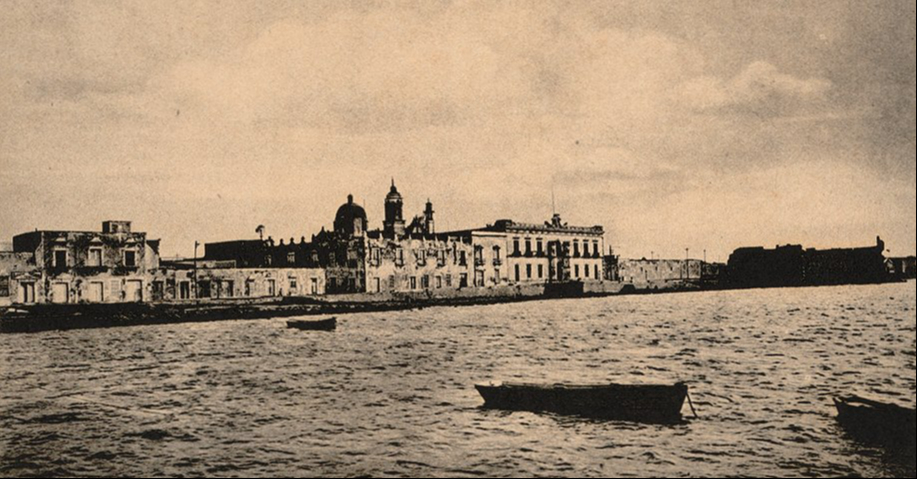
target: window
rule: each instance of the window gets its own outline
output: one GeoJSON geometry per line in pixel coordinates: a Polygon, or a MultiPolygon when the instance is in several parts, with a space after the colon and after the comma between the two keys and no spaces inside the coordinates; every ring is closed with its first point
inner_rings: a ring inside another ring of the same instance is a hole
{"type": "Polygon", "coordinates": [[[532,266],[531,264],[527,264],[526,267],[526,275],[527,279],[531,279],[532,277],[532,266]]]}
{"type": "Polygon", "coordinates": [[[234,281],[223,281],[220,285],[220,297],[230,298],[234,297],[234,281]]]}
{"type": "Polygon", "coordinates": [[[580,255],[579,241],[574,241],[573,244],[573,253],[574,257],[579,257],[580,255]]]}
{"type": "Polygon", "coordinates": [[[417,288],[417,278],[413,276],[411,277],[410,278],[410,289],[412,290],[416,290],[417,288]]]}
{"type": "Polygon", "coordinates": [[[66,250],[55,250],[53,258],[53,267],[59,269],[68,268],[68,255],[66,250]]]}
{"type": "Polygon", "coordinates": [[[459,288],[467,288],[468,286],[468,277],[467,273],[461,273],[460,276],[460,281],[459,288]]]}
{"type": "Polygon", "coordinates": [[[462,266],[466,266],[467,264],[467,258],[466,251],[462,250],[464,251],[460,251],[459,258],[459,265],[462,266]]]}
{"type": "Polygon", "coordinates": [[[597,241],[593,241],[593,246],[594,256],[597,258],[601,256],[601,252],[599,246],[599,242],[597,241]]]}
{"type": "Polygon", "coordinates": [[[290,277],[288,278],[290,291],[289,292],[291,295],[295,293],[298,293],[298,282],[296,277],[290,277]]]}
{"type": "Polygon", "coordinates": [[[589,255],[589,242],[587,241],[583,241],[583,252],[584,256],[588,257],[589,255]]]}
{"type": "Polygon", "coordinates": [[[539,279],[543,279],[544,275],[544,266],[541,264],[539,264],[537,268],[538,272],[538,277],[539,279]]]}
{"type": "Polygon", "coordinates": [[[10,297],[10,276],[0,276],[0,297],[10,297]]]}
{"type": "Polygon", "coordinates": [[[445,279],[446,287],[451,288],[452,286],[452,276],[451,274],[447,274],[445,279]]]}
{"type": "Polygon", "coordinates": [[[130,250],[124,250],[124,266],[130,268],[137,267],[136,255],[136,251],[130,250]]]}
{"type": "Polygon", "coordinates": [[[424,275],[421,279],[421,285],[422,289],[426,290],[430,289],[430,279],[429,275],[424,275]]]}
{"type": "Polygon", "coordinates": [[[295,264],[296,262],[296,253],[294,252],[289,252],[287,255],[287,262],[290,264],[295,264]]]}
{"type": "Polygon", "coordinates": [[[88,255],[87,266],[94,267],[102,267],[102,248],[91,248],[88,255]]]}
{"type": "Polygon", "coordinates": [[[388,279],[389,287],[389,289],[394,290],[396,287],[396,279],[394,275],[390,275],[388,279]]]}
{"type": "Polygon", "coordinates": [[[245,285],[244,297],[252,297],[254,293],[255,289],[255,281],[252,279],[247,279],[245,285]]]}
{"type": "Polygon", "coordinates": [[[494,246],[493,249],[494,265],[498,265],[502,264],[501,249],[499,246],[494,246]]]}
{"type": "Polygon", "coordinates": [[[539,256],[543,256],[544,254],[544,246],[542,238],[538,238],[536,243],[537,251],[537,255],[539,256]]]}
{"type": "Polygon", "coordinates": [[[532,241],[530,238],[526,238],[525,241],[525,255],[527,256],[531,256],[532,254],[532,241]]]}
{"type": "Polygon", "coordinates": [[[577,278],[581,277],[580,276],[580,267],[579,265],[575,265],[575,272],[574,276],[577,278]]]}
{"type": "Polygon", "coordinates": [[[151,286],[152,298],[155,301],[160,301],[164,299],[165,293],[165,284],[161,281],[154,281],[151,286]]]}
{"type": "Polygon", "coordinates": [[[203,281],[199,283],[199,287],[198,296],[201,298],[209,298],[211,295],[211,283],[208,281],[203,281]]]}
{"type": "Polygon", "coordinates": [[[475,246],[474,251],[474,255],[475,265],[478,266],[482,266],[484,263],[483,247],[481,246],[475,246]]]}
{"type": "Polygon", "coordinates": [[[494,272],[494,280],[496,284],[500,284],[502,281],[501,274],[501,270],[497,267],[494,272]]]}
{"type": "Polygon", "coordinates": [[[438,266],[442,267],[446,265],[447,252],[443,249],[444,250],[439,250],[437,253],[437,260],[438,266]]]}
{"type": "Polygon", "coordinates": [[[521,280],[520,269],[520,265],[516,264],[515,267],[515,281],[518,282],[521,280]]]}
{"type": "Polygon", "coordinates": [[[517,256],[521,254],[520,247],[520,239],[518,238],[514,238],[513,243],[513,254],[517,256]]]}
{"type": "Polygon", "coordinates": [[[443,279],[441,276],[437,276],[436,279],[436,288],[438,289],[442,289],[443,287],[443,279]]]}
{"type": "Polygon", "coordinates": [[[404,251],[402,248],[398,248],[396,252],[396,260],[395,262],[398,267],[404,266],[404,251]]]}
{"type": "Polygon", "coordinates": [[[483,287],[486,285],[484,284],[485,280],[484,271],[475,271],[475,286],[478,287],[483,287]]]}
{"type": "Polygon", "coordinates": [[[318,278],[311,278],[311,293],[312,295],[316,295],[319,293],[319,289],[318,278]]]}
{"type": "Polygon", "coordinates": [[[595,271],[594,278],[597,279],[601,279],[601,278],[598,265],[595,265],[594,268],[594,273],[595,271]]]}
{"type": "Polygon", "coordinates": [[[584,268],[584,273],[586,278],[589,278],[590,274],[590,269],[587,264],[584,268]]]}
{"type": "MultiPolygon", "coordinates": [[[[276,295],[276,281],[272,279],[268,280],[267,281],[267,295],[272,297],[276,295]]],[[[334,283],[334,279],[332,277],[332,284],[334,283]]]]}

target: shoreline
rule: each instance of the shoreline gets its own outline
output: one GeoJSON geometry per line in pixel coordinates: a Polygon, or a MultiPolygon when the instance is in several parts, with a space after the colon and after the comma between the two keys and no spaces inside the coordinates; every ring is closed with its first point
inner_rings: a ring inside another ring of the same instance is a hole
{"type": "MultiPolygon", "coordinates": [[[[206,300],[187,303],[172,302],[152,303],[86,304],[14,306],[0,312],[0,334],[21,334],[82,329],[112,328],[134,326],[210,322],[234,320],[259,320],[305,316],[320,316],[418,310],[441,307],[480,306],[563,299],[590,299],[623,296],[647,296],[668,294],[747,290],[844,286],[864,286],[870,284],[852,284],[848,285],[821,285],[757,287],[746,288],[713,286],[672,287],[661,289],[639,289],[632,287],[623,287],[613,292],[581,292],[570,294],[524,294],[482,295],[458,297],[436,297],[405,295],[379,299],[370,294],[360,295],[356,298],[336,301],[334,295],[322,298],[294,297],[287,298],[206,300]]],[[[884,282],[871,285],[894,284],[898,282],[884,282]]]]}

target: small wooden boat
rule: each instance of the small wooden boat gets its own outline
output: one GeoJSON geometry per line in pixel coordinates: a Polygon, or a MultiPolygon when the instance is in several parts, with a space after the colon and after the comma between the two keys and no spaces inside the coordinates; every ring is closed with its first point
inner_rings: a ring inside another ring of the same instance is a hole
{"type": "Polygon", "coordinates": [[[896,405],[883,403],[855,396],[833,400],[838,412],[838,422],[856,439],[867,443],[889,447],[914,449],[917,430],[915,423],[915,418],[917,414],[914,409],[908,409],[896,405]]]}
{"type": "Polygon", "coordinates": [[[287,322],[288,328],[309,331],[334,331],[337,325],[337,321],[335,317],[322,320],[291,320],[287,322]]]}
{"type": "Polygon", "coordinates": [[[681,412],[688,394],[688,386],[680,383],[675,385],[545,385],[523,384],[477,385],[476,388],[485,401],[485,408],[519,411],[546,412],[600,419],[650,423],[669,424],[682,422],[681,412]]]}

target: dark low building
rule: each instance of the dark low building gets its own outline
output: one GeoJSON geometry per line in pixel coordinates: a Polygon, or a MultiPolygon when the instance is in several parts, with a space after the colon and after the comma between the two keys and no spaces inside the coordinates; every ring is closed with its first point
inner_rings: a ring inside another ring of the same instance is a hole
{"type": "Polygon", "coordinates": [[[755,248],[743,248],[735,251],[730,257],[725,276],[727,287],[766,287],[807,286],[884,283],[891,280],[884,255],[885,245],[881,239],[877,239],[877,245],[872,247],[826,250],[806,249],[798,245],[781,246],[775,249],[755,248]]]}
{"type": "Polygon", "coordinates": [[[917,258],[910,256],[912,257],[900,258],[889,258],[887,262],[889,273],[899,280],[914,279],[917,277],[917,258]]]}

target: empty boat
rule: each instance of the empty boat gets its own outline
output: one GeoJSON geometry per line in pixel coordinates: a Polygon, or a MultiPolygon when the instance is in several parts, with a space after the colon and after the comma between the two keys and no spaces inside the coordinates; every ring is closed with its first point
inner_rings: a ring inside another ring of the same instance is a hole
{"type": "Polygon", "coordinates": [[[872,444],[895,448],[908,448],[913,450],[915,446],[915,435],[917,431],[915,424],[916,409],[908,409],[897,405],[884,403],[855,396],[833,400],[838,412],[838,421],[855,439],[872,444]]]}
{"type": "Polygon", "coordinates": [[[622,385],[618,384],[596,385],[547,385],[506,383],[495,385],[475,385],[478,391],[484,399],[486,408],[517,411],[544,412],[609,420],[668,424],[682,422],[681,412],[688,394],[688,386],[681,383],[673,385],[622,385]]]}
{"type": "Polygon", "coordinates": [[[335,317],[322,320],[291,320],[287,322],[288,329],[289,328],[310,331],[334,331],[337,325],[337,321],[335,317]]]}

